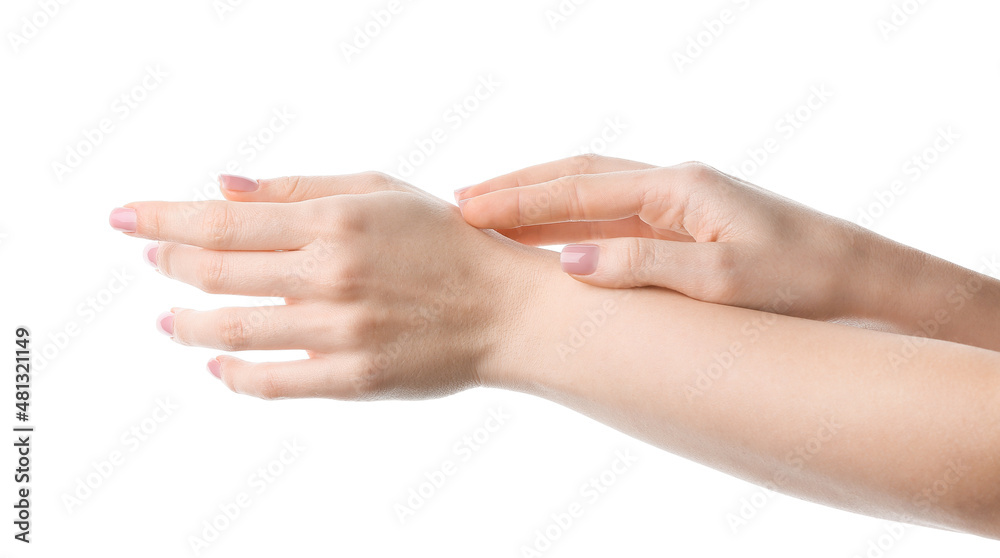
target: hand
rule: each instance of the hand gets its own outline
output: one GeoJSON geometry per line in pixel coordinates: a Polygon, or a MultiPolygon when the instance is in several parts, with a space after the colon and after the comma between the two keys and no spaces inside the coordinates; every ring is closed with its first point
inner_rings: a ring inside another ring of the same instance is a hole
{"type": "Polygon", "coordinates": [[[351,176],[254,180],[223,176],[223,190],[228,200],[191,203],[143,202],[130,204],[112,213],[112,225],[130,235],[160,241],[147,248],[147,255],[162,274],[214,293],[285,297],[287,305],[202,311],[175,309],[161,319],[162,330],[180,344],[228,350],[305,349],[309,359],[289,362],[253,363],[225,355],[209,362],[209,369],[234,391],[268,399],[290,397],[325,397],[347,399],[439,397],[494,378],[506,346],[501,340],[517,331],[518,311],[529,302],[530,279],[516,268],[531,264],[525,249],[497,235],[468,227],[454,207],[384,174],[368,173],[351,176]]]}
{"type": "Polygon", "coordinates": [[[509,238],[532,246],[582,242],[591,244],[566,246],[562,255],[563,268],[577,280],[599,286],[621,288],[650,285],[669,288],[700,300],[817,319],[868,317],[873,287],[893,280],[871,275],[874,250],[884,254],[892,250],[880,242],[885,240],[850,223],[829,216],[695,162],[665,168],[600,156],[580,156],[525,169],[455,192],[465,220],[476,227],[495,229],[509,238]]]}

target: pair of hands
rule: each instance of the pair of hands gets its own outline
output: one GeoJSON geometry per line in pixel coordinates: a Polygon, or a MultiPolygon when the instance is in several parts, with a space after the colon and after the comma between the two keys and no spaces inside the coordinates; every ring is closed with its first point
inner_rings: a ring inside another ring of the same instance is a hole
{"type": "Polygon", "coordinates": [[[284,297],[286,306],[198,311],[176,308],[158,319],[160,329],[181,344],[232,351],[303,349],[310,358],[288,362],[253,363],[225,355],[209,361],[209,370],[234,391],[264,398],[311,397],[354,399],[437,397],[477,385],[504,387],[515,382],[507,373],[532,356],[524,348],[537,328],[546,328],[547,300],[564,293],[566,282],[553,253],[529,247],[587,240],[589,246],[568,246],[560,260],[575,279],[601,287],[663,286],[704,301],[772,311],[779,290],[794,292],[795,305],[779,309],[789,314],[818,319],[857,316],[869,299],[850,288],[868,259],[871,234],[694,162],[666,168],[598,156],[581,156],[525,169],[456,192],[460,210],[394,178],[378,173],[325,177],[292,177],[257,181],[229,175],[220,179],[225,201],[131,203],[112,212],[111,225],[129,235],[154,240],[144,254],[161,273],[212,293],[284,297]]]}

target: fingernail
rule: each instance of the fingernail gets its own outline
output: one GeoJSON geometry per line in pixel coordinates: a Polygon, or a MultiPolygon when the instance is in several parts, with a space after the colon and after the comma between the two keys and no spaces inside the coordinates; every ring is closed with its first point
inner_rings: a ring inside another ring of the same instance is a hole
{"type": "Polygon", "coordinates": [[[454,191],[454,195],[456,202],[457,203],[461,204],[461,195],[472,187],[473,186],[469,186],[457,189],[454,191]]]}
{"type": "Polygon", "coordinates": [[[158,317],[156,323],[158,331],[168,336],[173,336],[174,326],[174,314],[171,312],[165,312],[158,317]]]}
{"type": "Polygon", "coordinates": [[[235,192],[251,192],[256,191],[259,187],[259,183],[254,179],[238,175],[220,174],[219,179],[221,187],[227,190],[235,192]]]}
{"type": "Polygon", "coordinates": [[[221,380],[221,364],[217,359],[213,359],[207,362],[207,367],[210,373],[217,378],[221,380]]]}
{"type": "Polygon", "coordinates": [[[457,202],[459,209],[463,211],[464,213],[464,209],[465,205],[473,198],[468,198],[466,199],[458,200],[457,202]]]}
{"type": "Polygon", "coordinates": [[[159,244],[158,242],[154,242],[147,245],[144,250],[144,256],[147,262],[148,263],[155,268],[158,268],[157,259],[157,255],[159,244]]]}
{"type": "Polygon", "coordinates": [[[116,208],[111,212],[109,220],[111,227],[118,231],[127,232],[136,232],[136,213],[134,209],[128,208],[116,208]]]}
{"type": "Polygon", "coordinates": [[[596,270],[599,256],[599,246],[591,244],[569,244],[564,247],[560,256],[560,261],[562,270],[567,273],[577,275],[588,275],[592,273],[596,270]]]}

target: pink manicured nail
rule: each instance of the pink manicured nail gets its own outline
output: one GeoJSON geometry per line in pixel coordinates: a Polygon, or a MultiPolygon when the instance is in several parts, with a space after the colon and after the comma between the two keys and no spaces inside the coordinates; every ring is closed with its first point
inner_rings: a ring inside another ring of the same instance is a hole
{"type": "Polygon", "coordinates": [[[156,323],[158,331],[168,336],[173,336],[174,326],[174,314],[171,312],[165,312],[158,317],[156,323]]]}
{"type": "Polygon", "coordinates": [[[460,188],[455,190],[454,192],[454,196],[456,201],[456,203],[461,203],[461,195],[472,187],[473,186],[468,186],[466,187],[460,188]]]}
{"type": "Polygon", "coordinates": [[[159,244],[160,243],[154,242],[147,245],[144,250],[144,256],[146,261],[155,268],[158,268],[157,259],[157,255],[159,244]]]}
{"type": "Polygon", "coordinates": [[[567,273],[577,275],[588,275],[592,273],[596,270],[599,256],[599,246],[591,244],[569,244],[564,247],[560,256],[560,261],[562,270],[567,273]]]}
{"type": "Polygon", "coordinates": [[[109,220],[111,227],[119,231],[126,232],[136,232],[136,213],[134,209],[128,208],[116,208],[111,212],[109,220]]]}
{"type": "Polygon", "coordinates": [[[219,180],[222,188],[235,192],[251,192],[255,191],[260,187],[256,180],[250,178],[237,175],[219,174],[219,180]]]}
{"type": "Polygon", "coordinates": [[[221,379],[221,364],[217,359],[213,359],[207,362],[207,367],[210,373],[217,378],[221,379]]]}

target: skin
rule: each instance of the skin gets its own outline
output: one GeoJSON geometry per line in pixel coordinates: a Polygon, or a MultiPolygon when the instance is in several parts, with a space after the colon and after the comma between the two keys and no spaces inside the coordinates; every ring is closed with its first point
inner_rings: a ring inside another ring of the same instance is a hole
{"type": "Polygon", "coordinates": [[[846,221],[834,218],[696,162],[664,168],[616,158],[584,155],[531,167],[457,191],[456,198],[468,223],[480,228],[495,229],[515,241],[534,246],[583,242],[597,244],[601,249],[597,271],[575,279],[595,285],[618,288],[653,285],[672,289],[699,300],[775,312],[818,320],[847,322],[871,328],[936,338],[1000,351],[1000,281],[905,246],[846,221]],[[783,309],[770,307],[775,289],[788,287],[800,296],[796,304],[783,309]]]}
{"type": "MultiPolygon", "coordinates": [[[[271,309],[227,309],[204,312],[176,309],[174,341],[232,351],[251,349],[306,349],[310,358],[295,362],[252,363],[220,355],[222,381],[234,391],[268,399],[302,397],[357,399],[438,397],[473,386],[499,387],[534,394],[567,406],[671,452],[795,496],[862,513],[1000,538],[1000,353],[957,343],[894,334],[700,301],[661,287],[610,289],[586,283],[559,271],[558,256],[467,225],[459,210],[388,176],[370,173],[352,176],[263,180],[255,193],[225,192],[229,201],[190,203],[145,202],[126,205],[136,210],[138,237],[160,241],[156,264],[163,274],[215,293],[284,296],[288,305],[271,309]]],[[[784,311],[812,300],[800,285],[783,285],[756,295],[764,302],[784,311]]]]}

